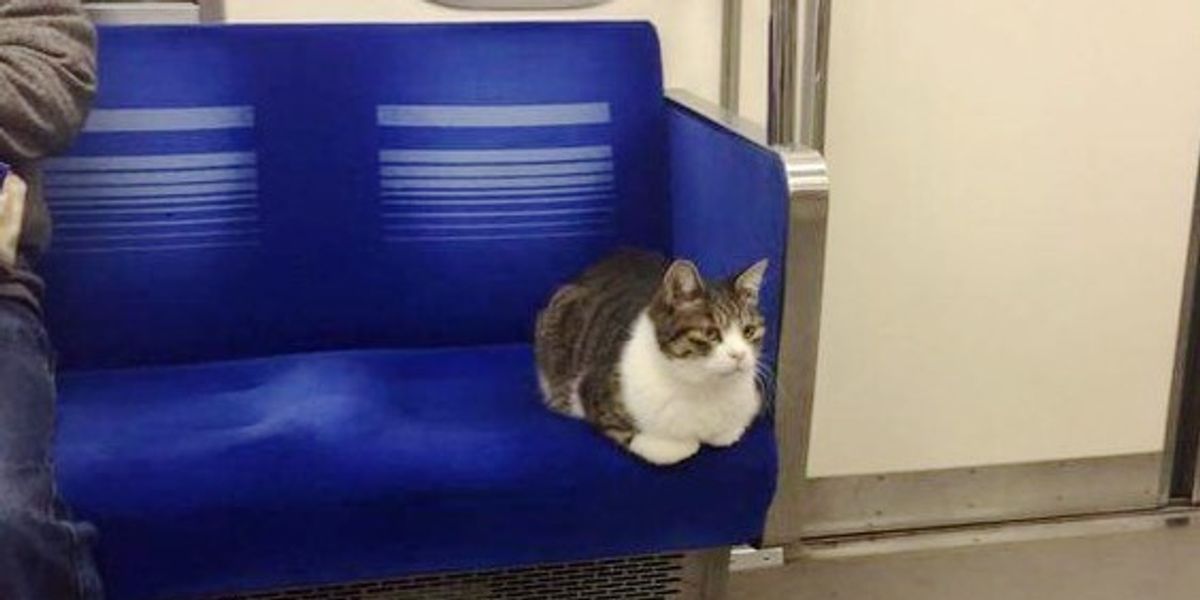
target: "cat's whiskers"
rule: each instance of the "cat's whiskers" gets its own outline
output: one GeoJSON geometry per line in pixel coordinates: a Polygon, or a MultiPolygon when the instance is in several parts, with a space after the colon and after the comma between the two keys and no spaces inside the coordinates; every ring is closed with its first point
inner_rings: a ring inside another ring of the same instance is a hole
{"type": "Polygon", "coordinates": [[[775,375],[769,364],[758,362],[755,366],[755,377],[756,383],[762,395],[764,403],[764,409],[769,413],[773,413],[774,407],[774,397],[777,392],[775,375]]]}

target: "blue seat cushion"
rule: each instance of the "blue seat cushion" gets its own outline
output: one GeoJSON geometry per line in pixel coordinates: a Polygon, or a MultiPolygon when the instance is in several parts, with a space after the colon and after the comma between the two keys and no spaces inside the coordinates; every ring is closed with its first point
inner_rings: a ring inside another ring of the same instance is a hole
{"type": "Polygon", "coordinates": [[[664,469],[641,464],[579,422],[549,414],[539,403],[528,345],[429,350],[373,350],[301,354],[203,364],[70,373],[60,379],[61,406],[58,457],[62,490],[77,514],[100,527],[99,559],[112,599],[129,600],[193,597],[216,593],[359,580],[434,571],[471,569],[707,547],[749,540],[760,534],[775,472],[774,450],[766,422],[759,423],[738,446],[726,450],[709,449],[680,466],[664,469]]]}

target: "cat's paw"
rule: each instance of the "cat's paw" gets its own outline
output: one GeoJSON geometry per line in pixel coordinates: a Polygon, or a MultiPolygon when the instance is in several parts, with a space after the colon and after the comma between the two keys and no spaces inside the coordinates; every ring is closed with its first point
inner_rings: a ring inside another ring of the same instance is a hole
{"type": "Polygon", "coordinates": [[[717,434],[707,437],[703,440],[705,444],[716,447],[727,447],[731,446],[740,440],[744,434],[746,430],[745,428],[736,428],[717,433],[717,434]]]}
{"type": "Polygon", "coordinates": [[[636,435],[629,444],[629,450],[650,463],[662,466],[678,463],[692,456],[699,450],[700,444],[695,440],[679,440],[640,433],[636,435]]]}

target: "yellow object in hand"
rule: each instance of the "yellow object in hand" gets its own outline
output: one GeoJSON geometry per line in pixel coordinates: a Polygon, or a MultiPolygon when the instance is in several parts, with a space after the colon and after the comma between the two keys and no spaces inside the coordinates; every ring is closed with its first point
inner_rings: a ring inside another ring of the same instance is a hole
{"type": "Polygon", "coordinates": [[[14,173],[10,172],[4,177],[0,178],[0,265],[9,266],[14,266],[16,262],[17,250],[23,222],[27,189],[26,183],[14,173]]]}

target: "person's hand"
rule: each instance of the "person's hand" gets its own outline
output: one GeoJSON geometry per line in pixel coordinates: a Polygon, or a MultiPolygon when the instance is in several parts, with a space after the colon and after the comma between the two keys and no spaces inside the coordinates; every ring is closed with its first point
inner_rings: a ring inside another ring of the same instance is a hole
{"type": "Polygon", "coordinates": [[[16,173],[9,172],[0,187],[0,265],[11,267],[15,265],[18,245],[24,213],[27,190],[27,185],[16,173]]]}

